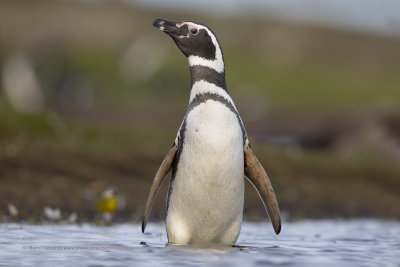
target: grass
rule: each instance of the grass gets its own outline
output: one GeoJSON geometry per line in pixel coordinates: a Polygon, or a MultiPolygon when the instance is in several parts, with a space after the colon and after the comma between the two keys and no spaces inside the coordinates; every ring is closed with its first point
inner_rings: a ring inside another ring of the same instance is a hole
{"type": "Polygon", "coordinates": [[[400,106],[400,93],[398,88],[400,81],[394,70],[398,69],[399,65],[389,66],[381,69],[371,70],[360,65],[348,66],[345,60],[336,65],[329,62],[322,62],[316,58],[310,58],[281,67],[275,67],[280,63],[272,60],[246,56],[240,57],[231,55],[236,60],[231,63],[228,74],[228,79],[233,87],[240,83],[248,83],[256,86],[250,87],[260,91],[266,100],[276,103],[275,108],[288,111],[317,110],[321,112],[341,112],[345,113],[357,111],[359,109],[375,108],[388,102],[393,106],[400,106]]]}
{"type": "MultiPolygon", "coordinates": [[[[96,219],[96,198],[103,188],[109,185],[115,185],[127,199],[127,207],[117,215],[118,220],[139,219],[154,174],[176,133],[163,127],[150,128],[126,126],[112,127],[91,123],[85,124],[62,120],[51,115],[22,115],[9,110],[5,111],[3,106],[2,117],[9,117],[13,123],[12,128],[6,120],[1,120],[0,127],[9,131],[2,134],[0,141],[2,149],[0,154],[2,187],[0,192],[4,215],[8,213],[4,208],[9,201],[19,206],[21,219],[36,221],[43,219],[43,206],[61,207],[65,217],[73,211],[78,213],[82,221],[96,219]],[[10,145],[14,146],[15,150],[10,150],[10,145]]],[[[255,141],[253,146],[257,155],[270,175],[282,210],[288,212],[292,219],[307,217],[321,218],[328,217],[366,217],[375,216],[387,218],[400,218],[399,210],[395,208],[400,201],[398,194],[400,172],[395,161],[384,160],[377,155],[370,154],[359,157],[347,159],[326,150],[304,150],[299,157],[293,158],[286,149],[255,141]]],[[[256,220],[266,218],[260,200],[248,183],[246,191],[245,214],[246,218],[256,220]]],[[[153,218],[162,219],[165,213],[164,205],[166,190],[165,185],[154,207],[153,218]]]]}

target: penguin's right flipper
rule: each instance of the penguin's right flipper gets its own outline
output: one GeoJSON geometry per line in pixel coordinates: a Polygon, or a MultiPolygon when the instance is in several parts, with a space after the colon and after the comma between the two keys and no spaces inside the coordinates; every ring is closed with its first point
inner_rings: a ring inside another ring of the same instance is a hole
{"type": "Polygon", "coordinates": [[[142,221],[142,233],[144,233],[146,226],[148,217],[149,217],[153,204],[155,198],[164,180],[167,176],[170,171],[172,166],[175,159],[175,156],[178,149],[179,141],[178,137],[177,136],[174,143],[166,156],[160,166],[153,180],[153,181],[149,195],[146,203],[144,215],[142,221]]]}
{"type": "Polygon", "coordinates": [[[267,211],[276,234],[279,234],[281,229],[281,221],[279,209],[277,200],[273,189],[270,181],[267,174],[262,166],[256,157],[251,149],[248,139],[246,137],[244,149],[245,165],[244,169],[246,178],[250,181],[255,188],[259,195],[267,211]]]}

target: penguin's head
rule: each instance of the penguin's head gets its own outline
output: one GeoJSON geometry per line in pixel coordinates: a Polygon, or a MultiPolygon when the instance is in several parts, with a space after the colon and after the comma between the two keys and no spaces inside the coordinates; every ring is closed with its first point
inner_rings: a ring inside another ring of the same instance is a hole
{"type": "Polygon", "coordinates": [[[174,22],[161,19],[156,19],[153,23],[153,25],[171,37],[175,42],[184,55],[188,58],[190,66],[199,65],[212,68],[218,72],[224,72],[224,65],[222,51],[218,41],[213,31],[203,24],[191,21],[186,21],[174,22]]]}

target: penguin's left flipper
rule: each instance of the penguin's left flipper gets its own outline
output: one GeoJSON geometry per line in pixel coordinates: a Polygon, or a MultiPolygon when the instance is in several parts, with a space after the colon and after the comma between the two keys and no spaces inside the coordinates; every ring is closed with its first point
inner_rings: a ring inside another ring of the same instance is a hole
{"type": "Polygon", "coordinates": [[[153,181],[149,195],[146,203],[144,215],[142,221],[142,233],[144,233],[146,226],[148,217],[149,217],[153,204],[155,198],[164,180],[167,176],[170,171],[172,166],[175,159],[175,156],[178,149],[179,141],[178,136],[175,140],[175,141],[159,168],[153,180],[153,181]]]}
{"type": "Polygon", "coordinates": [[[246,178],[250,181],[255,188],[259,195],[266,209],[272,223],[275,233],[279,235],[281,228],[281,221],[278,203],[272,186],[267,174],[262,166],[256,157],[251,149],[248,139],[246,137],[244,148],[244,157],[245,159],[244,170],[246,178]]]}

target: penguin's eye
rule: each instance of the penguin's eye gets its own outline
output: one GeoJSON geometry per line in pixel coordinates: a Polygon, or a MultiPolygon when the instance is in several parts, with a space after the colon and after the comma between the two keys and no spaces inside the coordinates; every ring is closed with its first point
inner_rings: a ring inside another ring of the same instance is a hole
{"type": "Polygon", "coordinates": [[[196,35],[198,32],[199,31],[195,28],[191,28],[193,29],[190,29],[191,34],[196,35]]]}

